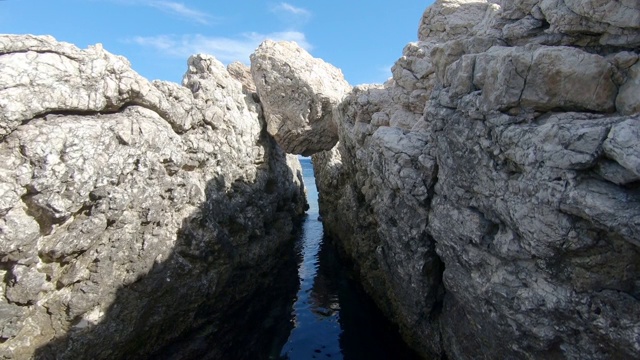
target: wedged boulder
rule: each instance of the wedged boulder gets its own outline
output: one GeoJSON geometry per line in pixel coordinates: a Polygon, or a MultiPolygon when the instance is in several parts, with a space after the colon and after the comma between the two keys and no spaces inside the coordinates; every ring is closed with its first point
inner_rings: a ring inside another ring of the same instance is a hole
{"type": "Polygon", "coordinates": [[[257,92],[264,109],[268,132],[275,138],[279,145],[289,153],[296,154],[309,155],[319,151],[331,149],[338,140],[337,131],[333,117],[333,109],[344,97],[350,89],[340,70],[320,59],[316,59],[294,42],[276,42],[268,40],[261,44],[251,57],[251,71],[256,87],[257,92]]]}
{"type": "Polygon", "coordinates": [[[225,316],[247,312],[246,302],[257,292],[266,292],[284,257],[295,221],[306,205],[297,157],[286,155],[265,131],[259,102],[213,56],[204,55],[191,56],[182,86],[166,82],[149,82],[134,72],[125,59],[112,55],[98,46],[83,50],[47,37],[0,35],[0,253],[0,359],[52,358],[77,359],[148,357],[189,330],[212,339],[209,349],[182,347],[183,356],[200,359],[201,351],[220,359],[241,331],[225,328],[225,316]],[[260,277],[264,284],[250,280],[260,277]]]}

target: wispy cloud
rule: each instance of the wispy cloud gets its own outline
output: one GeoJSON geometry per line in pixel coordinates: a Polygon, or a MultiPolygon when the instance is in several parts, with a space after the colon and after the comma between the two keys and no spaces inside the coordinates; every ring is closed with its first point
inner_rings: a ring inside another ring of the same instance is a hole
{"type": "Polygon", "coordinates": [[[296,7],[290,4],[285,2],[280,3],[272,6],[272,11],[277,12],[285,12],[301,16],[310,16],[311,14],[309,11],[303,8],[296,7]]]}
{"type": "Polygon", "coordinates": [[[194,21],[201,24],[208,24],[216,19],[213,16],[207,13],[188,6],[182,2],[163,0],[105,0],[114,3],[132,6],[145,6],[154,8],[166,13],[172,15],[191,21],[194,21]]]}
{"type": "Polygon", "coordinates": [[[297,7],[285,2],[281,2],[277,4],[272,4],[269,9],[273,13],[281,19],[287,22],[291,25],[300,25],[308,21],[312,14],[309,10],[303,8],[297,7]]]}
{"type": "Polygon", "coordinates": [[[202,24],[207,24],[211,21],[212,17],[208,14],[204,12],[194,9],[188,7],[184,4],[180,2],[168,1],[146,1],[147,5],[158,9],[164,12],[175,15],[186,19],[195,21],[202,24]]]}
{"type": "Polygon", "coordinates": [[[263,34],[254,32],[244,33],[234,38],[224,37],[211,37],[198,34],[196,35],[185,35],[181,36],[165,35],[146,37],[135,37],[128,40],[128,42],[134,43],[142,46],[155,49],[165,55],[184,58],[197,53],[204,53],[213,55],[219,60],[225,63],[236,61],[248,62],[250,56],[262,41],[269,39],[276,41],[294,41],[307,50],[311,50],[312,46],[307,41],[304,33],[293,31],[286,31],[263,34]]]}

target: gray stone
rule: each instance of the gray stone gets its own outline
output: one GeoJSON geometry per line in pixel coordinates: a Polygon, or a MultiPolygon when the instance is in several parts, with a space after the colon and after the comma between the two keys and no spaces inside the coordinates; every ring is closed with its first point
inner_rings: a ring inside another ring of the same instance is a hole
{"type": "Polygon", "coordinates": [[[639,211],[637,182],[640,178],[637,149],[638,133],[636,77],[638,34],[634,2],[535,0],[497,1],[441,0],[425,11],[419,29],[419,42],[408,44],[393,70],[394,78],[383,87],[357,86],[340,104],[336,113],[339,142],[333,150],[313,155],[325,231],[336,237],[355,264],[365,288],[388,317],[398,324],[404,338],[426,358],[566,358],[599,359],[640,357],[637,335],[640,292],[639,211]]]}
{"type": "Polygon", "coordinates": [[[620,88],[616,100],[616,106],[618,111],[622,114],[629,115],[640,113],[640,103],[638,99],[640,92],[640,62],[637,62],[629,68],[627,80],[625,82],[620,88]]]}
{"type": "Polygon", "coordinates": [[[17,305],[9,304],[3,301],[0,304],[0,318],[3,319],[2,325],[0,325],[0,338],[5,341],[16,336],[22,326],[18,322],[23,316],[23,311],[21,307],[17,305]]]}
{"type": "Polygon", "coordinates": [[[537,19],[530,15],[524,17],[513,23],[507,25],[502,29],[503,33],[503,37],[507,39],[514,39],[528,37],[538,34],[541,30],[543,24],[541,20],[537,19]]]}
{"type": "Polygon", "coordinates": [[[100,44],[81,50],[69,44],[58,45],[53,38],[12,35],[5,35],[0,42],[0,63],[3,69],[0,81],[3,85],[0,95],[0,136],[5,137],[18,127],[21,123],[43,115],[59,112],[111,112],[116,111],[130,104],[137,104],[155,111],[180,132],[186,131],[196,119],[191,119],[192,115],[187,110],[191,108],[187,89],[161,82],[151,83],[134,72],[126,59],[107,53],[100,44]],[[181,100],[182,105],[176,106],[167,97],[181,100]]]}
{"type": "Polygon", "coordinates": [[[640,176],[640,144],[638,141],[640,134],[640,118],[635,116],[613,126],[610,131],[606,140],[603,145],[604,150],[607,155],[628,170],[634,173],[635,175],[640,176]]]}
{"type": "Polygon", "coordinates": [[[251,56],[251,71],[259,96],[264,108],[268,131],[288,153],[308,155],[319,151],[331,149],[337,141],[336,129],[332,114],[333,109],[344,97],[350,89],[349,84],[345,81],[341,71],[319,59],[315,59],[303,49],[293,42],[275,42],[268,40],[261,44],[251,56]]]}
{"type": "Polygon", "coordinates": [[[616,1],[596,0],[564,0],[566,6],[577,14],[587,18],[606,23],[619,27],[640,28],[640,5],[637,1],[629,0],[616,1]]]}
{"type": "Polygon", "coordinates": [[[474,85],[481,89],[486,111],[494,110],[505,110],[519,106],[539,111],[559,110],[570,111],[578,111],[589,110],[601,112],[611,112],[616,109],[614,104],[618,89],[612,79],[613,74],[612,65],[602,57],[569,47],[557,47],[517,48],[493,48],[485,54],[478,55],[476,59],[476,69],[474,73],[474,85]],[[575,63],[580,63],[581,67],[575,68],[575,63]]]}
{"type": "Polygon", "coordinates": [[[612,67],[603,57],[572,48],[554,47],[550,48],[542,47],[533,52],[530,70],[526,78],[527,82],[522,94],[522,105],[544,111],[559,108],[565,110],[588,110],[602,112],[611,112],[615,109],[614,104],[617,88],[612,79],[612,67]]]}
{"type": "MultiPolygon", "coordinates": [[[[0,35],[0,120],[2,128],[0,146],[0,332],[0,359],[55,358],[63,359],[149,357],[162,346],[193,329],[206,329],[215,338],[235,337],[237,333],[213,324],[221,320],[230,310],[267,286],[248,279],[265,276],[281,265],[283,248],[289,246],[295,219],[306,209],[300,164],[295,156],[287,156],[266,132],[260,104],[255,100],[248,83],[237,80],[242,69],[235,65],[232,76],[219,61],[208,55],[191,56],[182,86],[166,82],[150,82],[136,74],[125,59],[112,55],[98,46],[83,50],[47,37],[0,35]]],[[[219,352],[231,341],[221,340],[219,352]]]]}
{"type": "Polygon", "coordinates": [[[595,170],[600,176],[608,181],[612,182],[618,185],[623,185],[631,183],[640,180],[640,176],[639,176],[628,170],[614,161],[602,160],[598,165],[595,170]]]}
{"type": "Polygon", "coordinates": [[[426,39],[449,40],[458,37],[466,37],[481,21],[492,1],[482,0],[440,0],[426,10],[422,17],[418,34],[421,41],[425,41],[426,39]]]}
{"type": "Polygon", "coordinates": [[[626,240],[640,247],[640,204],[636,198],[628,194],[624,191],[610,184],[593,181],[587,181],[576,186],[574,191],[567,192],[562,200],[561,210],[579,216],[597,224],[604,229],[615,232],[620,235],[626,240]]]}

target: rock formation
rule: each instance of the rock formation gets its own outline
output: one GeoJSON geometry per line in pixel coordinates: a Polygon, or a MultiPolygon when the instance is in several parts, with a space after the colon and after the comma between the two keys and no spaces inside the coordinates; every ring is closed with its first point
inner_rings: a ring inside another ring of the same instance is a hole
{"type": "Polygon", "coordinates": [[[640,358],[640,109],[640,4],[633,0],[439,0],[422,14],[417,41],[406,46],[387,84],[350,87],[337,69],[313,57],[292,43],[265,42],[252,57],[251,69],[232,63],[227,70],[213,58],[200,55],[190,58],[183,85],[147,81],[131,70],[126,60],[108,53],[98,46],[83,50],[48,37],[0,36],[0,294],[0,358],[112,358],[151,355],[160,348],[196,355],[211,336],[218,345],[207,356],[227,356],[238,332],[223,326],[233,314],[251,317],[251,309],[269,308],[252,296],[276,282],[287,247],[294,217],[305,208],[301,179],[295,158],[283,153],[312,154],[326,232],[336,237],[357,268],[362,282],[384,312],[398,325],[406,341],[427,358],[474,359],[564,358],[579,359],[640,358]],[[192,346],[182,340],[194,337],[202,341],[192,346]]]}
{"type": "Polygon", "coordinates": [[[263,42],[251,57],[251,72],[256,85],[258,95],[264,107],[268,131],[287,153],[307,155],[324,150],[330,150],[337,142],[337,130],[332,115],[332,110],[344,97],[350,89],[340,70],[319,59],[315,59],[307,52],[292,42],[275,42],[268,40],[263,42]]]}
{"type": "MultiPolygon", "coordinates": [[[[130,69],[129,62],[96,46],[83,50],[47,37],[2,35],[0,43],[0,295],[0,359],[51,358],[66,359],[135,357],[149,354],[186,333],[197,330],[197,336],[214,335],[222,355],[238,334],[222,330],[228,314],[250,315],[248,300],[275,281],[269,275],[278,268],[297,216],[304,211],[305,201],[299,163],[295,157],[286,155],[266,132],[261,107],[247,83],[235,80],[215,58],[199,55],[190,58],[182,86],[160,81],[149,82],[130,69]]],[[[241,78],[242,69],[234,65],[233,76],[241,78]]]]}
{"type": "MultiPolygon", "coordinates": [[[[566,358],[571,359],[640,358],[640,166],[640,90],[639,86],[640,4],[636,1],[564,0],[439,0],[422,15],[417,42],[409,44],[392,70],[394,78],[384,85],[356,87],[330,111],[336,122],[339,144],[332,150],[313,155],[325,230],[338,239],[359,270],[362,281],[382,309],[399,325],[404,337],[427,358],[476,359],[566,358]]],[[[297,93],[294,82],[282,82],[283,93],[297,93]]]]}

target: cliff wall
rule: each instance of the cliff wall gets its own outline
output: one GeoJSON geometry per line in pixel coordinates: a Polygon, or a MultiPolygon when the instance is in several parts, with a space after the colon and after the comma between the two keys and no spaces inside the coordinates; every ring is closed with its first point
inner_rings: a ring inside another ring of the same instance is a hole
{"type": "Polygon", "coordinates": [[[333,149],[313,155],[322,215],[327,232],[337,238],[357,265],[362,281],[384,311],[398,324],[406,340],[427,357],[460,359],[537,358],[601,359],[640,358],[640,195],[638,188],[640,173],[640,4],[634,1],[563,0],[440,0],[424,12],[419,28],[419,41],[408,45],[393,69],[393,79],[382,85],[358,86],[338,101],[332,112],[339,144],[333,149]]]}
{"type": "Polygon", "coordinates": [[[0,41],[0,304],[0,358],[130,358],[148,355],[191,331],[191,339],[203,339],[197,348],[180,350],[181,356],[204,356],[197,351],[205,351],[211,359],[231,354],[229,347],[237,344],[241,323],[259,303],[247,299],[267,299],[260,293],[276,282],[277,271],[289,248],[294,222],[306,205],[300,166],[295,156],[287,156],[266,132],[261,106],[251,91],[247,68],[234,63],[229,72],[213,57],[198,55],[190,57],[182,85],[145,79],[133,71],[127,61],[96,46],[83,50],[49,37],[1,35],[0,41]],[[229,329],[229,317],[235,314],[234,329],[229,329]]]}

